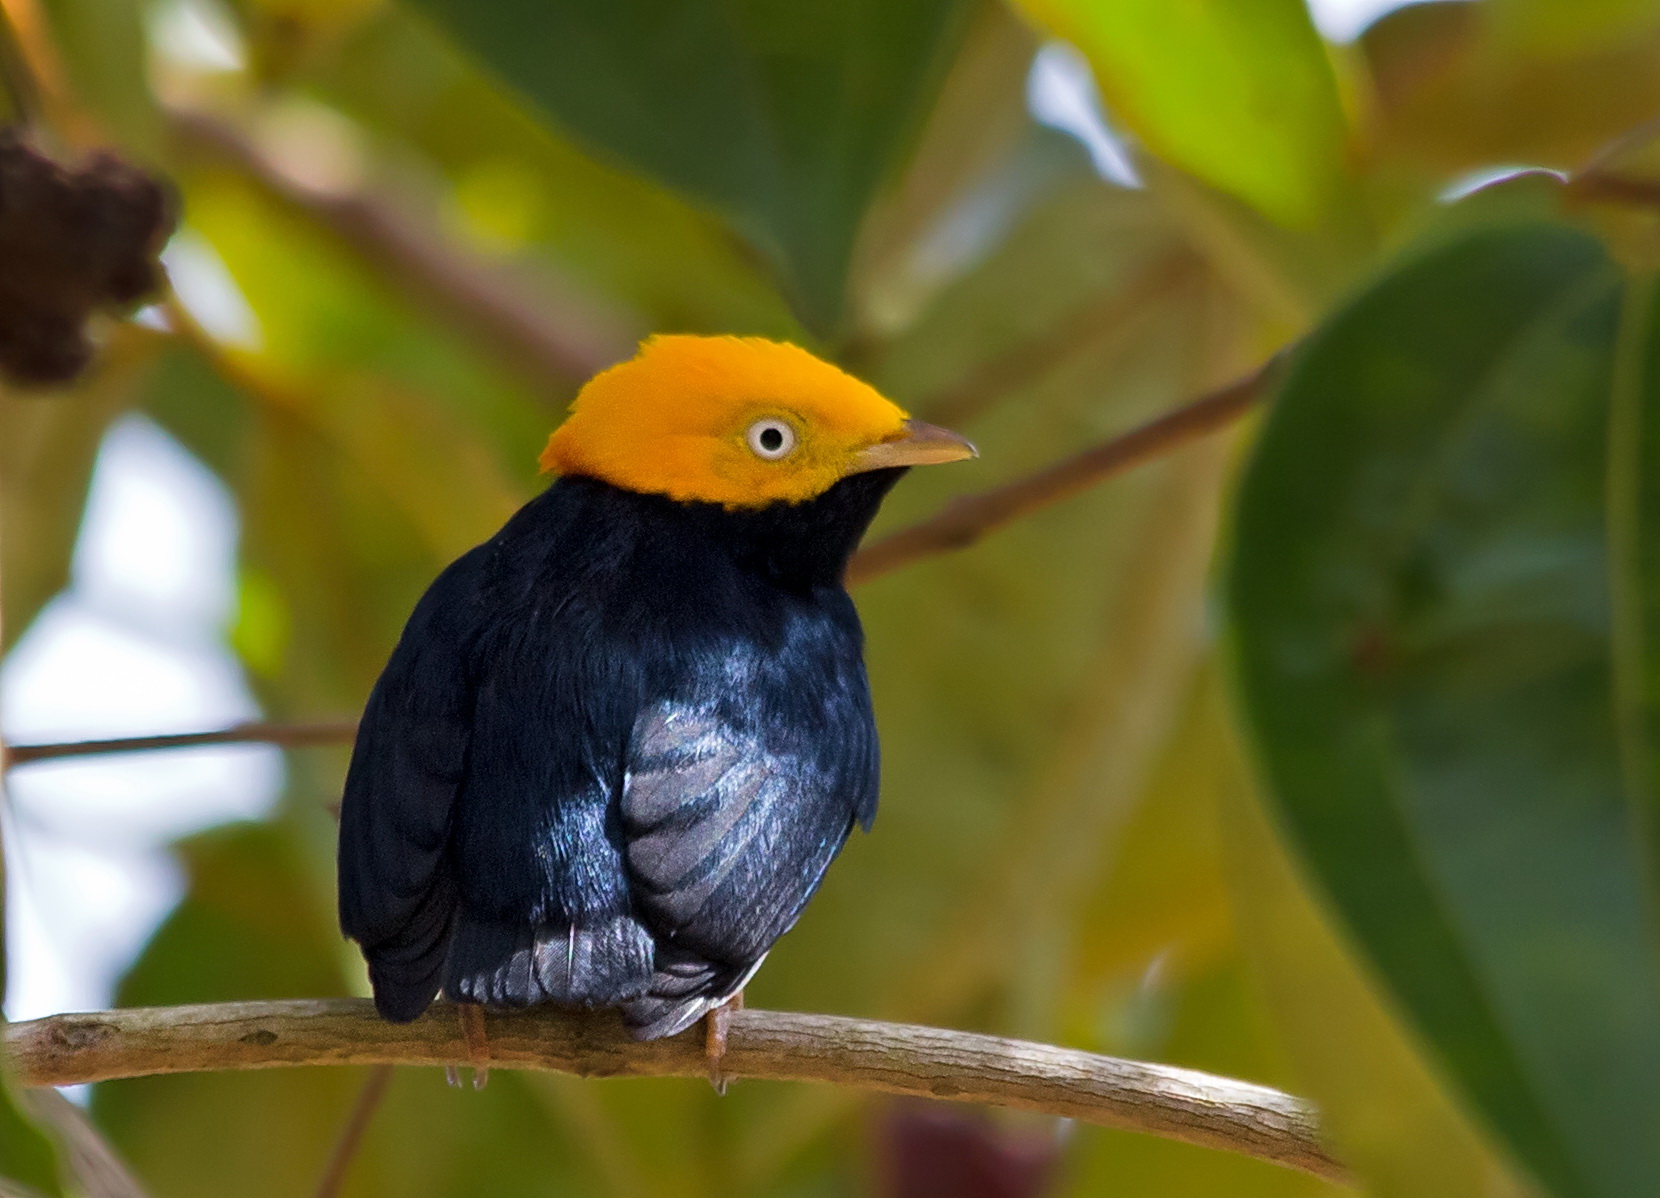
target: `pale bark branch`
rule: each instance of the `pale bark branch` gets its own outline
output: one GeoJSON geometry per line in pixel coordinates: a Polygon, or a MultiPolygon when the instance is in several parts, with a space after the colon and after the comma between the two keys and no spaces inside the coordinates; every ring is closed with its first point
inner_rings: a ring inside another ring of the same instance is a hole
{"type": "MultiPolygon", "coordinates": [[[[1321,1144],[1315,1110],[1305,1101],[1266,1087],[1189,1070],[959,1031],[828,1016],[747,1010],[733,1014],[723,1068],[730,1077],[833,1083],[874,1091],[1019,1108],[1231,1151],[1346,1184],[1348,1174],[1321,1144]]],[[[6,1026],[3,1040],[16,1077],[25,1085],[64,1085],[159,1074],[324,1065],[467,1065],[471,1063],[455,1010],[442,1002],[410,1025],[382,1021],[366,999],[255,1002],[67,1014],[6,1026]]],[[[707,1076],[701,1028],[667,1040],[636,1042],[614,1013],[546,1008],[487,1015],[490,1053],[494,1067],[550,1070],[587,1076],[707,1076]]]]}

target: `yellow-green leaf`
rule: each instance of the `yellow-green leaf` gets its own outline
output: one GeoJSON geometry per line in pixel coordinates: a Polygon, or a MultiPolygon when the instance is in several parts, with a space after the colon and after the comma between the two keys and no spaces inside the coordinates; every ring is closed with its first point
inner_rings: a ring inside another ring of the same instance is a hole
{"type": "Polygon", "coordinates": [[[1139,138],[1149,150],[1289,226],[1315,225],[1340,193],[1344,171],[1345,122],[1334,73],[1302,0],[1017,0],[1036,22],[1076,44],[1089,56],[1110,114],[1139,138]]]}

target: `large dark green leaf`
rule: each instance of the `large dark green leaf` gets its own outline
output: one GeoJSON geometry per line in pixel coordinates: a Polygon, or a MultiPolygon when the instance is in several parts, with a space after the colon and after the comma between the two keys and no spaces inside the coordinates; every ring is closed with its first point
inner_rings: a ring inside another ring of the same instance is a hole
{"type": "Polygon", "coordinates": [[[790,4],[733,0],[419,0],[416,4],[579,137],[655,178],[717,207],[780,268],[795,303],[810,324],[829,332],[840,316],[851,252],[865,210],[927,110],[969,8],[967,0],[801,0],[790,4]]]}
{"type": "Polygon", "coordinates": [[[1618,751],[1604,495],[1614,351],[1624,279],[1593,238],[1552,224],[1471,233],[1394,272],[1314,336],[1285,386],[1244,482],[1230,585],[1242,691],[1269,783],[1297,843],[1366,951],[1469,1099],[1556,1194],[1634,1198],[1660,1191],[1660,975],[1642,851],[1618,751]]]}

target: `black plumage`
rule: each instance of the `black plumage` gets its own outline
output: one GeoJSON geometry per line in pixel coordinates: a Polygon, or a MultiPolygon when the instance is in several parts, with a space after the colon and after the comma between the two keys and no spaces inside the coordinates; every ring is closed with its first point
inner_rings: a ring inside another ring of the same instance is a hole
{"type": "Polygon", "coordinates": [[[379,1012],[398,1021],[417,1017],[437,995],[507,1007],[549,1002],[619,1007],[641,1039],[675,1033],[741,989],[777,938],[792,927],[856,822],[868,828],[877,806],[878,748],[862,655],[862,627],[841,581],[846,562],[902,468],[853,473],[813,500],[737,510],[626,491],[587,477],[564,477],[517,513],[497,535],[447,568],[423,597],[366,705],[342,803],[339,856],[341,926],[365,951],[379,1012]]]}

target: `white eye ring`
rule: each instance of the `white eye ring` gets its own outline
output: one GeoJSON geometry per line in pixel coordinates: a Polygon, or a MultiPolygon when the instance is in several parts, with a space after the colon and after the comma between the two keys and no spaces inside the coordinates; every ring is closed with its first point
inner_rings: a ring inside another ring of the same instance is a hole
{"type": "Polygon", "coordinates": [[[769,461],[777,461],[789,455],[796,446],[796,433],[792,426],[783,420],[770,418],[757,421],[747,429],[746,438],[749,447],[756,456],[769,461]]]}

